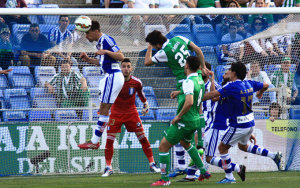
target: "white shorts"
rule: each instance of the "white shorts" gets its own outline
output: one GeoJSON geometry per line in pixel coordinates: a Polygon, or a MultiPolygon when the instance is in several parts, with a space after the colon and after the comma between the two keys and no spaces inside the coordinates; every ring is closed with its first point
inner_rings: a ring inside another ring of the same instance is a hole
{"type": "Polygon", "coordinates": [[[122,73],[123,72],[117,72],[109,74],[107,73],[106,73],[103,79],[100,80],[99,87],[99,92],[100,90],[99,96],[100,94],[99,99],[101,103],[112,104],[114,103],[124,84],[124,77],[122,73]]]}
{"type": "Polygon", "coordinates": [[[206,156],[210,156],[212,157],[216,155],[216,151],[218,151],[217,147],[221,141],[221,137],[222,138],[226,131],[227,130],[221,130],[210,128],[206,133],[205,131],[204,142],[205,150],[205,154],[206,156]]]}
{"type": "Polygon", "coordinates": [[[239,143],[243,145],[246,145],[249,140],[249,139],[251,135],[254,130],[254,127],[244,128],[238,128],[230,127],[226,132],[222,139],[222,141],[223,143],[231,146],[235,146],[238,142],[239,143]]]}

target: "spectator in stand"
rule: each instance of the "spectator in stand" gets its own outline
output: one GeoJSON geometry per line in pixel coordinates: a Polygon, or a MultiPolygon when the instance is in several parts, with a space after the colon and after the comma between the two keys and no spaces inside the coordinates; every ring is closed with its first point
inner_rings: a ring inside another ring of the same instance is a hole
{"type": "Polygon", "coordinates": [[[5,21],[0,15],[0,22],[5,23],[5,21]]]}
{"type": "Polygon", "coordinates": [[[243,42],[238,42],[243,40],[243,37],[238,34],[238,28],[237,24],[233,22],[229,24],[229,32],[222,37],[221,42],[225,44],[222,45],[222,52],[223,52],[222,56],[222,60],[228,62],[234,62],[242,60],[244,53],[244,46],[243,42]]]}
{"type": "Polygon", "coordinates": [[[124,2],[124,0],[104,0],[105,9],[106,8],[123,8],[124,2]]]}
{"type": "Polygon", "coordinates": [[[294,78],[295,74],[290,71],[291,62],[291,58],[287,56],[285,56],[284,58],[283,56],[281,63],[281,67],[279,70],[275,71],[273,75],[272,76],[272,84],[277,88],[283,87],[287,87],[287,96],[286,101],[289,105],[292,102],[294,102],[298,94],[298,89],[295,83],[294,78]]]}
{"type": "MultiPolygon", "coordinates": [[[[71,48],[73,43],[73,36],[70,30],[67,29],[69,25],[70,21],[69,22],[69,17],[65,15],[61,15],[59,19],[59,25],[50,30],[48,34],[48,39],[52,47],[56,46],[58,50],[58,51],[53,54],[56,58],[58,60],[61,62],[62,60],[71,61],[73,65],[78,65],[77,60],[73,57],[71,52],[62,52],[71,48]]],[[[58,66],[60,65],[56,65],[56,67],[58,66]]]]}
{"type": "Polygon", "coordinates": [[[299,62],[300,62],[300,34],[298,31],[295,35],[293,40],[291,54],[292,52],[292,58],[299,62]]]}
{"type": "MultiPolygon", "coordinates": [[[[142,31],[143,25],[143,23],[147,23],[149,16],[124,16],[123,20],[123,24],[121,28],[123,31],[127,29],[128,29],[131,35],[132,37],[133,35],[133,45],[138,46],[140,45],[139,41],[144,37],[144,31],[142,31]],[[122,27],[125,28],[127,28],[126,29],[122,29],[122,27]]],[[[154,0],[127,0],[128,9],[129,8],[138,8],[142,9],[155,8],[154,0]]]]}
{"type": "MultiPolygon", "coordinates": [[[[155,8],[179,8],[179,0],[155,0],[155,8]]],[[[169,15],[162,15],[162,20],[165,26],[166,26],[168,29],[170,24],[178,24],[178,20],[180,20],[180,16],[181,17],[183,16],[169,15]]]]}
{"type": "Polygon", "coordinates": [[[0,64],[1,62],[0,67],[1,65],[2,69],[6,69],[10,66],[13,65],[14,55],[12,49],[12,45],[10,41],[10,32],[9,28],[5,23],[1,22],[0,23],[0,64]]]}
{"type": "Polygon", "coordinates": [[[37,66],[41,65],[50,66],[55,66],[56,58],[48,53],[45,53],[46,50],[50,48],[50,44],[46,37],[44,35],[40,34],[40,29],[38,24],[31,24],[30,27],[29,32],[22,37],[21,43],[21,47],[22,51],[21,50],[21,55],[18,60],[21,60],[23,66],[28,66],[32,65],[37,66]]]}
{"type": "MultiPolygon", "coordinates": [[[[249,0],[236,0],[240,6],[244,8],[247,7],[247,2],[248,4],[249,0]]],[[[228,3],[232,1],[233,0],[220,0],[220,2],[223,8],[224,6],[224,8],[227,7],[228,3]]]]}
{"type": "Polygon", "coordinates": [[[276,120],[280,120],[281,119],[280,117],[282,113],[282,109],[280,105],[277,103],[272,103],[269,108],[269,116],[270,114],[269,120],[273,122],[276,120]]]}
{"type": "MultiPolygon", "coordinates": [[[[247,79],[256,81],[261,82],[263,82],[269,84],[269,88],[275,88],[273,84],[271,82],[266,72],[261,70],[260,63],[258,60],[253,60],[250,64],[250,69],[247,74],[247,79]]],[[[270,103],[276,103],[276,93],[275,91],[273,92],[268,92],[269,96],[270,103]]],[[[256,97],[256,94],[253,94],[253,102],[252,100],[253,105],[259,105],[260,100],[256,97]]]]}
{"type": "Polygon", "coordinates": [[[274,0],[275,6],[278,7],[300,7],[300,1],[298,0],[274,0]]]}
{"type": "MultiPolygon", "coordinates": [[[[261,15],[253,14],[254,15],[249,15],[248,19],[248,23],[251,24],[253,24],[255,18],[260,17],[265,18],[269,26],[271,26],[274,22],[273,15],[271,14],[265,14],[261,15]]],[[[255,8],[266,8],[265,0],[255,0],[255,8]]]]}
{"type": "Polygon", "coordinates": [[[291,41],[291,34],[286,34],[284,35],[276,36],[272,37],[272,44],[274,48],[274,51],[281,56],[287,56],[291,57],[291,46],[292,42],[291,41]]]}
{"type": "Polygon", "coordinates": [[[194,0],[195,7],[198,8],[209,8],[213,7],[217,8],[221,8],[220,0],[194,0]]]}
{"type": "Polygon", "coordinates": [[[181,4],[182,5],[184,5],[179,7],[182,7],[187,8],[185,7],[192,8],[196,8],[195,3],[194,5],[194,0],[179,0],[181,4]]]}
{"type": "MultiPolygon", "coordinates": [[[[247,6],[249,8],[255,8],[256,6],[255,0],[250,0],[247,6]]],[[[269,0],[265,0],[265,7],[270,7],[271,1],[269,0]]]]}
{"type": "MultiPolygon", "coordinates": [[[[57,103],[61,108],[84,107],[88,106],[89,96],[89,91],[86,80],[80,72],[76,72],[71,69],[71,66],[70,61],[65,61],[65,60],[61,62],[61,72],[55,75],[52,79],[47,82],[45,82],[45,86],[48,90],[48,92],[56,96],[57,103]]],[[[82,116],[82,110],[76,110],[77,115],[81,120],[82,116]]]]}
{"type": "MultiPolygon", "coordinates": [[[[6,24],[9,26],[10,30],[12,30],[12,25],[16,23],[23,24],[29,24],[31,23],[28,18],[28,16],[20,15],[12,15],[14,16],[9,15],[7,16],[3,16],[3,20],[4,19],[6,24]]],[[[0,8],[27,8],[27,4],[26,4],[25,0],[1,0],[0,3],[0,8]]]]}

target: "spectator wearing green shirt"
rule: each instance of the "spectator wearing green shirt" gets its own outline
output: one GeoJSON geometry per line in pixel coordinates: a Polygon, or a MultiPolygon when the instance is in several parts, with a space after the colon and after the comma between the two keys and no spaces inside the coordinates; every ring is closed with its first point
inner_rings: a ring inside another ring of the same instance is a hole
{"type": "Polygon", "coordinates": [[[275,6],[278,7],[300,7],[300,0],[274,0],[275,6]]]}
{"type": "MultiPolygon", "coordinates": [[[[253,15],[249,15],[248,19],[248,23],[250,24],[254,23],[253,22],[256,17],[261,17],[265,19],[266,19],[266,22],[267,20],[269,26],[271,26],[274,22],[273,15],[271,14],[267,14],[259,15],[255,14],[253,15]]],[[[266,8],[265,0],[255,0],[255,8],[266,8]]]]}

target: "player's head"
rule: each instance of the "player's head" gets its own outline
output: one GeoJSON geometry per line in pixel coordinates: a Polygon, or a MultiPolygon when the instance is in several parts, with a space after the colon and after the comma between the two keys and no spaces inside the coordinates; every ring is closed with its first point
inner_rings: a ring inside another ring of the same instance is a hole
{"type": "Polygon", "coordinates": [[[273,118],[278,119],[280,116],[282,112],[281,106],[277,103],[272,103],[269,108],[269,111],[270,117],[275,117],[273,118]]]}
{"type": "MultiPolygon", "coordinates": [[[[211,71],[211,64],[206,61],[205,62],[206,68],[211,71]]],[[[206,76],[202,70],[202,77],[205,82],[208,78],[207,75],[206,76]]]]}
{"type": "Polygon", "coordinates": [[[286,56],[282,58],[281,62],[281,66],[282,72],[287,73],[290,71],[291,61],[290,57],[286,56]]]}
{"type": "Polygon", "coordinates": [[[200,65],[200,61],[198,57],[194,56],[189,56],[186,60],[186,64],[184,68],[184,71],[186,75],[190,72],[191,73],[197,72],[197,69],[198,71],[200,65]]]}
{"type": "Polygon", "coordinates": [[[223,87],[226,83],[230,81],[230,77],[229,70],[228,70],[223,74],[222,78],[223,76],[222,85],[223,87]]]}
{"type": "Polygon", "coordinates": [[[121,63],[121,69],[123,74],[125,78],[129,77],[132,71],[132,65],[130,59],[126,58],[125,57],[121,63]]]}
{"type": "Polygon", "coordinates": [[[250,67],[251,71],[251,76],[254,77],[258,76],[260,71],[260,64],[258,60],[253,60],[251,63],[250,67]]]}
{"type": "Polygon", "coordinates": [[[230,79],[232,81],[236,80],[237,79],[244,80],[246,76],[247,70],[246,71],[246,66],[242,63],[241,62],[231,63],[231,68],[229,69],[230,79]]]}
{"type": "Polygon", "coordinates": [[[69,21],[69,17],[66,15],[61,15],[59,18],[59,24],[60,30],[65,31],[67,28],[70,22],[69,21]]]}
{"type": "Polygon", "coordinates": [[[98,41],[101,35],[100,25],[98,21],[92,20],[92,24],[90,29],[86,32],[86,37],[90,42],[97,41],[98,41]]]}
{"type": "Polygon", "coordinates": [[[151,32],[147,35],[147,36],[145,40],[147,42],[154,48],[158,50],[160,50],[161,49],[163,44],[167,41],[167,39],[160,31],[156,30],[155,30],[151,32]]]}

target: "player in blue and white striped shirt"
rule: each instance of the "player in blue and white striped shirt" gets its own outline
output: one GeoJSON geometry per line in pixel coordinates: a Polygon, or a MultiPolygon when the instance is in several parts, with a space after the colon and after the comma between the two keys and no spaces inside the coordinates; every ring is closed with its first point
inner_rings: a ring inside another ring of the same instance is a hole
{"type": "Polygon", "coordinates": [[[100,107],[99,111],[100,115],[95,132],[91,140],[83,144],[79,144],[78,147],[82,149],[99,149],[99,142],[106,125],[109,119],[109,111],[112,105],[115,101],[122,88],[124,84],[124,77],[121,71],[118,61],[122,61],[124,58],[124,56],[120,49],[117,45],[114,39],[110,36],[101,32],[99,23],[93,20],[92,25],[90,30],[86,32],[86,38],[91,42],[97,41],[96,48],[99,50],[95,53],[100,59],[96,59],[88,57],[86,53],[81,53],[80,57],[85,61],[93,64],[97,66],[101,66],[105,73],[105,78],[101,79],[99,84],[100,98],[100,107]]]}

